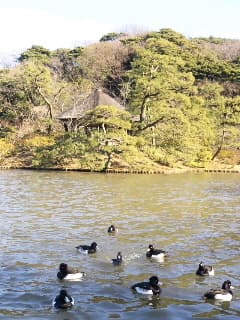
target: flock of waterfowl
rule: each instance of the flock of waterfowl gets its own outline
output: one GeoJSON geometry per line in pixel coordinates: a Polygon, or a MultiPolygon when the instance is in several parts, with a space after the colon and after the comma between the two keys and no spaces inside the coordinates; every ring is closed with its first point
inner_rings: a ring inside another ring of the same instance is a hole
{"type": "MultiPolygon", "coordinates": [[[[131,289],[136,292],[141,294],[152,295],[160,295],[161,291],[161,284],[157,276],[154,275],[149,278],[149,281],[137,283],[131,286],[131,289]]],[[[204,299],[211,299],[223,301],[231,301],[233,296],[231,281],[227,280],[223,282],[222,287],[208,290],[203,296],[204,299]]],[[[71,268],[65,263],[61,263],[59,266],[59,270],[56,277],[60,280],[64,280],[75,281],[80,280],[86,275],[85,272],[81,272],[77,269],[71,268]]],[[[74,305],[74,298],[69,295],[66,289],[61,289],[58,295],[54,298],[53,302],[53,306],[57,308],[65,309],[70,308],[74,305]]],[[[168,256],[168,252],[164,251],[165,250],[156,249],[150,244],[146,253],[146,257],[151,259],[155,259],[162,262],[164,258],[168,256]]],[[[211,266],[207,266],[202,262],[200,262],[197,270],[195,275],[202,276],[214,276],[214,268],[211,266]]],[[[87,254],[91,254],[96,253],[97,249],[97,244],[98,243],[94,242],[90,245],[80,245],[75,248],[80,252],[87,254]]],[[[121,252],[118,252],[116,258],[112,259],[112,265],[118,266],[122,264],[123,260],[121,252]]],[[[108,229],[108,233],[115,233],[119,230],[112,224],[108,229]]]]}

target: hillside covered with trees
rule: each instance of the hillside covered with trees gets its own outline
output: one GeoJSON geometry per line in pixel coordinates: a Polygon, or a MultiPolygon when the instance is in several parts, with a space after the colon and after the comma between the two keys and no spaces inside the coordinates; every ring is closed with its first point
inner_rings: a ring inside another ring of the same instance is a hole
{"type": "Polygon", "coordinates": [[[188,39],[181,34],[169,29],[162,29],[157,32],[150,32],[133,36],[121,33],[111,33],[103,36],[98,43],[72,49],[59,49],[51,51],[43,47],[34,45],[19,56],[16,66],[0,70],[0,167],[75,169],[97,171],[104,171],[114,169],[126,171],[138,170],[159,171],[163,168],[206,168],[212,165],[240,166],[240,40],[232,40],[215,38],[199,39],[188,39]],[[116,100],[123,108],[118,108],[113,105],[99,105],[93,108],[82,108],[75,126],[67,129],[59,119],[59,115],[69,109],[78,107],[86,97],[99,88],[116,100]]]}

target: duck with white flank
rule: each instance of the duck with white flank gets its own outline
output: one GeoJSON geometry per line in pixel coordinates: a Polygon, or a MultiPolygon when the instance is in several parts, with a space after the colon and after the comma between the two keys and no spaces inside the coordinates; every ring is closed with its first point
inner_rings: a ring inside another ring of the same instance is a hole
{"type": "Polygon", "coordinates": [[[159,284],[159,280],[157,276],[153,276],[151,277],[150,277],[148,282],[143,282],[134,284],[131,288],[138,293],[142,294],[151,295],[158,295],[161,293],[161,289],[159,284]]]}
{"type": "Polygon", "coordinates": [[[96,253],[97,245],[97,243],[96,242],[92,242],[90,246],[88,245],[80,245],[75,248],[78,249],[80,252],[88,254],[96,253]]]}
{"type": "Polygon", "coordinates": [[[228,281],[224,281],[222,285],[222,288],[212,289],[211,289],[204,294],[204,298],[207,299],[219,300],[224,301],[231,301],[233,296],[233,293],[231,289],[233,289],[233,287],[230,280],[226,280],[228,281]]]}
{"type": "Polygon", "coordinates": [[[59,295],[56,296],[53,301],[52,304],[55,308],[66,309],[71,308],[74,304],[74,299],[68,294],[66,290],[62,289],[59,294],[59,295]]]}
{"type": "Polygon", "coordinates": [[[158,249],[154,249],[153,245],[150,244],[147,252],[146,253],[146,257],[156,259],[162,259],[167,256],[168,256],[168,253],[166,251],[158,249]]]}
{"type": "Polygon", "coordinates": [[[202,262],[200,262],[198,269],[196,272],[196,275],[203,276],[213,276],[215,272],[214,271],[213,267],[211,266],[207,266],[202,262]]]}
{"type": "Polygon", "coordinates": [[[122,256],[121,252],[118,252],[116,259],[112,259],[112,261],[113,265],[118,266],[116,265],[121,265],[122,263],[122,256]]]}
{"type": "Polygon", "coordinates": [[[65,280],[76,281],[81,279],[85,274],[84,272],[80,272],[79,270],[71,268],[70,269],[66,263],[61,263],[59,266],[59,272],[57,274],[57,278],[60,280],[65,280]]]}
{"type": "Polygon", "coordinates": [[[118,230],[114,225],[110,225],[112,226],[109,226],[108,231],[108,233],[114,233],[118,232],[118,230]]]}

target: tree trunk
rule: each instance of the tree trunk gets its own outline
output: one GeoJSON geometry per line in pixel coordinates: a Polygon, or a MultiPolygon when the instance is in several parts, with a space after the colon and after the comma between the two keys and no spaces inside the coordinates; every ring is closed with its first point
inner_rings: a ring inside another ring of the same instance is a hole
{"type": "Polygon", "coordinates": [[[110,168],[111,164],[112,156],[112,152],[110,152],[106,151],[107,156],[107,160],[105,166],[104,171],[106,171],[110,168]]]}
{"type": "Polygon", "coordinates": [[[69,130],[68,126],[66,122],[63,123],[65,131],[66,132],[70,131],[69,130]]]}
{"type": "Polygon", "coordinates": [[[225,137],[225,127],[224,125],[223,129],[220,143],[216,151],[212,157],[211,161],[212,160],[214,160],[218,155],[221,151],[224,143],[225,137]]]}
{"type": "Polygon", "coordinates": [[[140,121],[141,123],[144,122],[144,121],[146,117],[146,109],[147,97],[144,97],[143,101],[141,105],[140,112],[140,121]]]}
{"type": "Polygon", "coordinates": [[[102,123],[102,128],[105,135],[106,133],[106,129],[104,123],[102,123]]]}
{"type": "Polygon", "coordinates": [[[49,100],[47,98],[42,92],[40,87],[37,87],[38,91],[40,95],[43,99],[46,104],[47,104],[49,113],[49,117],[50,119],[49,124],[47,130],[47,131],[49,135],[52,131],[52,127],[53,115],[53,106],[49,100]]]}
{"type": "Polygon", "coordinates": [[[154,146],[155,148],[156,144],[155,130],[155,129],[154,125],[151,129],[152,131],[152,146],[154,146]]]}

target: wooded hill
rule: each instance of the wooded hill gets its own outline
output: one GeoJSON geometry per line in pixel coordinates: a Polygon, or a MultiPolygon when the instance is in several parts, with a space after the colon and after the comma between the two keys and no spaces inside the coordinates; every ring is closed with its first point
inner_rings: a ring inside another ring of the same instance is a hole
{"type": "Polygon", "coordinates": [[[20,55],[16,66],[0,70],[0,167],[62,168],[101,171],[112,169],[125,170],[144,170],[157,171],[164,167],[174,168],[181,167],[206,167],[213,163],[240,165],[239,149],[240,145],[240,40],[221,39],[212,37],[205,39],[188,39],[181,34],[169,29],[162,29],[157,32],[151,32],[133,36],[121,33],[111,33],[103,36],[98,43],[72,49],[59,49],[52,51],[40,46],[33,46],[20,55]],[[116,105],[87,103],[95,89],[100,89],[116,101],[116,105]],[[68,126],[59,117],[64,111],[78,109],[78,114],[67,119],[68,126]]]}

